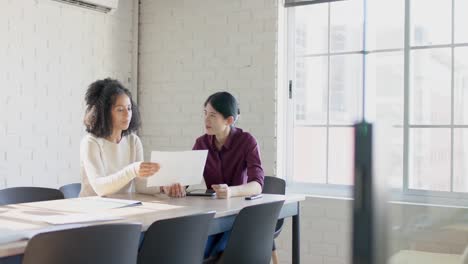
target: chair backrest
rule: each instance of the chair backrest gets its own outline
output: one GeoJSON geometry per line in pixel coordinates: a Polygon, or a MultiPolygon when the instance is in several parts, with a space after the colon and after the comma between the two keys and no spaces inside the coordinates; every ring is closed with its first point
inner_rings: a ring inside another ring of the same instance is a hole
{"type": "Polygon", "coordinates": [[[284,195],[286,190],[286,185],[285,180],[276,177],[270,176],[265,176],[264,179],[264,183],[262,193],[269,194],[277,194],[284,195]]]}
{"type": "MultiPolygon", "coordinates": [[[[269,194],[275,194],[284,195],[286,191],[286,183],[283,179],[271,176],[265,176],[264,179],[264,183],[262,193],[269,194]]],[[[284,219],[279,219],[276,224],[274,237],[276,238],[279,234],[280,233],[284,223],[284,219]]]]}
{"type": "Polygon", "coordinates": [[[32,202],[62,199],[64,198],[63,194],[59,190],[50,188],[34,187],[11,187],[13,188],[8,188],[0,190],[0,205],[4,205],[11,204],[32,202]]]}
{"type": "Polygon", "coordinates": [[[60,187],[59,189],[63,194],[65,199],[71,198],[75,198],[79,197],[79,194],[81,190],[81,183],[72,183],[60,187]]]}
{"type": "Polygon", "coordinates": [[[171,264],[188,263],[202,263],[203,259],[203,254],[208,235],[208,231],[210,223],[214,216],[214,212],[205,213],[157,221],[151,225],[145,234],[138,256],[138,264],[155,263],[171,264]]]}
{"type": "Polygon", "coordinates": [[[141,231],[141,224],[112,224],[84,227],[38,234],[29,241],[25,250],[22,264],[81,264],[85,263],[90,264],[94,263],[105,264],[136,264],[138,247],[141,231]]]}
{"type": "Polygon", "coordinates": [[[219,263],[228,264],[246,263],[265,264],[270,263],[273,241],[273,234],[279,213],[283,205],[284,201],[275,202],[255,205],[243,208],[237,216],[234,222],[233,227],[224,252],[221,256],[219,263]]]}

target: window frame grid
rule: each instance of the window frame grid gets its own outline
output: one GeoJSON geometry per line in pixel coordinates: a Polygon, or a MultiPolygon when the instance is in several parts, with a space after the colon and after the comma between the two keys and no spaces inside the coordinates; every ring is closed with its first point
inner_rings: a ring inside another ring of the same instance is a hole
{"type": "MultiPolygon", "coordinates": [[[[329,183],[329,133],[330,128],[354,127],[352,124],[336,124],[330,123],[330,61],[333,56],[353,55],[358,54],[362,55],[362,72],[363,76],[362,85],[362,109],[361,116],[365,118],[366,78],[366,56],[372,54],[398,52],[403,52],[404,62],[403,76],[404,80],[403,90],[403,125],[394,125],[393,127],[403,127],[403,183],[402,190],[392,190],[392,198],[396,200],[425,200],[429,197],[448,199],[459,199],[464,200],[468,199],[468,192],[454,192],[454,129],[459,128],[468,128],[468,125],[458,125],[454,123],[455,110],[454,101],[455,47],[468,47],[468,43],[455,43],[455,0],[451,0],[452,9],[451,16],[451,44],[445,44],[410,46],[411,25],[410,17],[411,9],[411,0],[404,0],[404,43],[403,48],[393,48],[366,50],[367,24],[367,0],[362,0],[363,11],[363,49],[340,52],[331,52],[331,3],[327,3],[328,17],[327,53],[312,53],[296,55],[294,51],[294,34],[288,33],[288,54],[287,63],[289,80],[295,81],[295,63],[297,58],[327,57],[327,111],[325,124],[302,124],[297,127],[326,128],[326,167],[325,183],[310,183],[294,182],[291,175],[286,177],[289,185],[295,189],[306,190],[311,190],[315,193],[325,195],[329,194],[350,197],[353,185],[333,184],[329,183]],[[410,69],[411,65],[410,56],[412,50],[435,49],[440,48],[451,48],[451,116],[450,124],[428,125],[410,124],[409,120],[410,92],[410,69]],[[450,191],[440,191],[409,188],[409,159],[410,147],[409,136],[411,128],[450,128],[451,139],[450,154],[450,191]]],[[[294,135],[292,131],[296,125],[294,109],[294,99],[288,99],[288,109],[292,111],[288,118],[293,119],[287,122],[290,126],[288,135],[294,135]]],[[[290,140],[288,146],[289,159],[287,167],[288,176],[293,172],[293,140],[290,140]]],[[[288,32],[295,32],[294,21],[294,8],[289,8],[288,13],[288,32]]]]}

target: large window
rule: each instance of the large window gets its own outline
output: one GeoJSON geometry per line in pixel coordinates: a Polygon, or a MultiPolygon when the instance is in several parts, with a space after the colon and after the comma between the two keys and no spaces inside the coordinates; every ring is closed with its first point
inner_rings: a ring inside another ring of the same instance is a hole
{"type": "Polygon", "coordinates": [[[349,187],[353,182],[353,123],[364,117],[376,124],[377,140],[376,157],[379,162],[376,171],[387,180],[391,187],[401,189],[408,193],[421,194],[453,195],[468,192],[468,102],[468,57],[468,16],[464,14],[468,7],[468,0],[349,0],[345,1],[288,8],[288,65],[294,94],[288,101],[292,106],[289,115],[292,119],[290,133],[294,138],[288,152],[292,157],[288,172],[290,182],[303,186],[349,187]]]}

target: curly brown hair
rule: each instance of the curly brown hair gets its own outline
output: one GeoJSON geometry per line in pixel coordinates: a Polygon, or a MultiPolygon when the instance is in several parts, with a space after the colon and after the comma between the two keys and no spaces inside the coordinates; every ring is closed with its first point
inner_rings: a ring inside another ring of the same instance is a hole
{"type": "Polygon", "coordinates": [[[131,97],[131,92],[118,81],[110,78],[107,78],[102,80],[98,80],[89,85],[85,97],[85,101],[87,106],[84,121],[86,127],[86,131],[93,134],[97,137],[105,138],[111,135],[113,131],[111,110],[115,103],[117,97],[122,94],[126,94],[130,99],[132,107],[132,117],[128,129],[122,132],[122,136],[125,136],[134,132],[137,132],[141,125],[141,119],[138,107],[131,97]]]}

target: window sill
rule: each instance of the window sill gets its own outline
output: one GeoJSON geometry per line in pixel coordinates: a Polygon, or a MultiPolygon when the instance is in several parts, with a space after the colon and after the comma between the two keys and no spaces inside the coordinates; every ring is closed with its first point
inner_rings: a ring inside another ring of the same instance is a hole
{"type": "MultiPolygon", "coordinates": [[[[389,201],[393,204],[402,204],[420,206],[425,206],[444,207],[451,208],[468,209],[468,194],[462,194],[425,191],[409,191],[405,194],[402,190],[392,189],[387,195],[389,201]]],[[[299,194],[307,196],[305,197],[345,200],[353,200],[353,187],[344,185],[311,184],[302,184],[295,183],[287,185],[287,194],[299,194]]]]}

